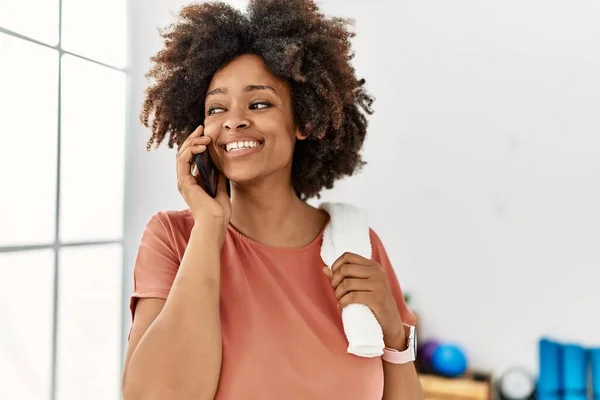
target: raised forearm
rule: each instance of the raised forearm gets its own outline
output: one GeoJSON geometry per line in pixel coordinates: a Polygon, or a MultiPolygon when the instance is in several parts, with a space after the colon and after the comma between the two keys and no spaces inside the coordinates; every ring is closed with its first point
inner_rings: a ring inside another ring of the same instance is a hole
{"type": "Polygon", "coordinates": [[[194,229],[169,295],[161,311],[142,337],[131,357],[126,373],[124,384],[124,399],[129,400],[212,399],[218,385],[222,353],[219,308],[220,276],[220,242],[207,227],[194,229]]]}

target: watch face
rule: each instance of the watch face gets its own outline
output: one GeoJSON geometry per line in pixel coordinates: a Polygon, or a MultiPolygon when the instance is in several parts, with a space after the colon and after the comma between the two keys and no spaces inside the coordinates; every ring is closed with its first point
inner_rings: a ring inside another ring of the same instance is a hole
{"type": "Polygon", "coordinates": [[[407,345],[407,349],[411,352],[415,360],[417,356],[417,349],[418,345],[417,340],[417,335],[416,328],[417,327],[406,324],[403,323],[408,341],[407,345]]]}
{"type": "Polygon", "coordinates": [[[408,338],[409,342],[408,344],[412,349],[414,355],[416,359],[418,345],[417,340],[416,327],[414,326],[408,326],[408,338]]]}
{"type": "Polygon", "coordinates": [[[415,328],[413,333],[414,335],[414,343],[413,347],[415,356],[415,359],[417,356],[417,351],[418,347],[417,338],[416,328],[415,328]]]}

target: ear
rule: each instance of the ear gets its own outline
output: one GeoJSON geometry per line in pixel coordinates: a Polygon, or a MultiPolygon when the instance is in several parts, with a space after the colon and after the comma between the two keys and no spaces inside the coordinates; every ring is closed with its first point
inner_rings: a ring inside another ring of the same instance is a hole
{"type": "Polygon", "coordinates": [[[305,140],[308,136],[303,133],[300,129],[299,126],[296,130],[295,135],[297,140],[305,140]]]}

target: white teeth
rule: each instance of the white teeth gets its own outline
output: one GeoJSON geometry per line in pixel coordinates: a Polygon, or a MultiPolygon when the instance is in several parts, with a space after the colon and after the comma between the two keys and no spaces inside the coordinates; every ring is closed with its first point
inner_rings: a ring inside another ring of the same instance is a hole
{"type": "Polygon", "coordinates": [[[244,150],[247,149],[255,147],[261,144],[257,141],[238,141],[240,142],[235,142],[227,143],[225,147],[227,152],[244,150]]]}

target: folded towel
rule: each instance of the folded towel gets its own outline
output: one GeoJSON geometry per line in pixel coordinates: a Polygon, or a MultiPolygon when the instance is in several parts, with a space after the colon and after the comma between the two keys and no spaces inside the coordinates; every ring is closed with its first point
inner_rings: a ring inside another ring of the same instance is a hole
{"type": "MultiPolygon", "coordinates": [[[[323,243],[321,249],[321,256],[324,263],[330,268],[337,259],[345,252],[352,252],[368,259],[371,259],[371,246],[368,222],[366,212],[362,209],[346,203],[327,203],[321,203],[320,208],[329,214],[330,220],[323,233],[323,243]]],[[[342,321],[345,334],[349,344],[347,352],[362,357],[374,357],[383,355],[384,344],[382,329],[371,309],[366,305],[354,303],[347,306],[342,310],[342,321]]]]}

